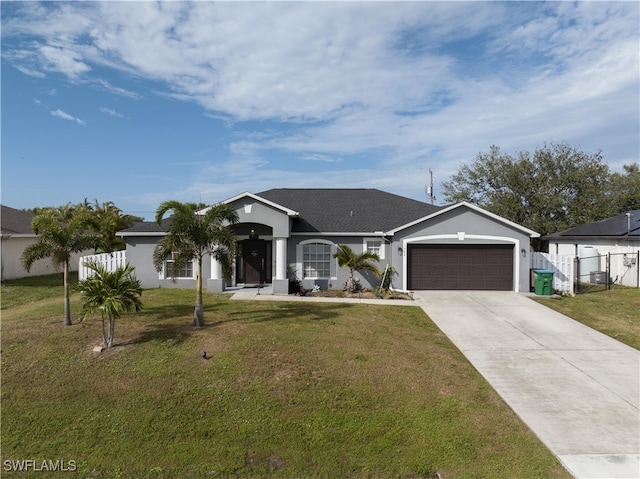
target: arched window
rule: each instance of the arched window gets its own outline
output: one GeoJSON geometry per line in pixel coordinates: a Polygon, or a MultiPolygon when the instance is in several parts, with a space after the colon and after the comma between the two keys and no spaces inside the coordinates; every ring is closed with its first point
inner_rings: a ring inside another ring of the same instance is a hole
{"type": "Polygon", "coordinates": [[[300,243],[298,250],[298,263],[303,279],[326,279],[335,278],[336,274],[336,259],[332,257],[336,250],[336,246],[331,242],[324,240],[307,240],[300,243]]]}

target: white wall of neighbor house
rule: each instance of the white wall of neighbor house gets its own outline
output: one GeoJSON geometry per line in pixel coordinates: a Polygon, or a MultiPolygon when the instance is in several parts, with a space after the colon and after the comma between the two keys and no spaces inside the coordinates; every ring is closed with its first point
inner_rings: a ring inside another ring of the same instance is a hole
{"type": "MultiPolygon", "coordinates": [[[[34,262],[28,273],[22,265],[21,258],[23,253],[26,248],[36,242],[37,238],[30,236],[13,236],[2,238],[0,251],[1,265],[1,280],[17,279],[26,277],[46,275],[63,271],[61,265],[56,268],[50,258],[47,258],[34,262]]],[[[70,263],[70,271],[77,271],[79,258],[91,252],[85,252],[72,255],[70,263]]]]}
{"type": "MultiPolygon", "coordinates": [[[[610,254],[610,280],[616,284],[635,287],[640,286],[640,280],[638,274],[640,267],[640,260],[638,256],[640,252],[640,241],[618,239],[620,240],[578,240],[550,241],[549,246],[549,252],[553,254],[565,255],[577,258],[585,258],[594,270],[605,271],[607,258],[610,254]],[[594,260],[596,256],[600,257],[594,260]]],[[[583,272],[581,276],[585,277],[591,271],[583,272]]]]}

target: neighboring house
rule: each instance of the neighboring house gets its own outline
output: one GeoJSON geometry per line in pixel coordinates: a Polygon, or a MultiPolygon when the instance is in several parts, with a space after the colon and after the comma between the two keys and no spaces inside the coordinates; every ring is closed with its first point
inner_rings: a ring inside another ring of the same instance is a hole
{"type": "MultiPolygon", "coordinates": [[[[381,259],[379,269],[390,263],[397,273],[391,285],[399,290],[440,289],[529,291],[529,240],[540,235],[530,230],[468,203],[440,207],[374,189],[273,189],[256,194],[245,192],[222,202],[235,206],[240,222],[232,227],[238,240],[239,252],[232,284],[256,285],[271,283],[275,294],[286,294],[288,290],[288,277],[292,273],[302,280],[306,289],[318,284],[322,289],[342,289],[348,274],[347,268],[338,268],[334,255],[338,244],[347,244],[357,252],[367,250],[378,253],[381,259]]],[[[140,222],[119,233],[126,241],[126,258],[136,269],[136,275],[145,287],[195,287],[195,269],[191,263],[184,268],[174,282],[169,276],[167,264],[159,274],[153,267],[152,256],[157,240],[165,235],[168,218],[160,226],[152,222],[140,222]]],[[[226,285],[221,275],[220,266],[215,260],[207,260],[203,266],[205,283],[210,291],[223,291],[226,285]]],[[[356,274],[363,287],[377,287],[381,282],[372,273],[356,274]]]]}
{"type": "Polygon", "coordinates": [[[638,270],[640,254],[640,210],[633,210],[615,216],[548,235],[542,238],[549,241],[549,253],[554,254],[572,256],[581,260],[582,271],[578,276],[589,276],[591,281],[591,273],[606,271],[608,262],[610,258],[609,273],[610,279],[617,283],[632,286],[638,286],[639,278],[638,270]]]}
{"type": "MultiPolygon", "coordinates": [[[[26,247],[37,242],[37,235],[33,233],[31,225],[34,215],[29,212],[12,208],[4,205],[0,205],[1,245],[0,253],[1,263],[1,280],[16,279],[31,276],[37,276],[51,274],[62,271],[61,266],[58,271],[50,259],[37,260],[33,265],[28,273],[22,265],[21,257],[26,247]]],[[[77,271],[78,261],[81,254],[72,255],[70,266],[71,271],[77,271]]]]}
{"type": "Polygon", "coordinates": [[[46,264],[34,264],[29,274],[21,265],[21,255],[25,248],[35,242],[37,237],[33,232],[31,228],[31,223],[34,215],[28,212],[1,205],[0,215],[1,233],[0,232],[1,244],[0,254],[1,260],[1,280],[20,278],[31,275],[41,275],[53,273],[53,266],[50,262],[46,264]]]}

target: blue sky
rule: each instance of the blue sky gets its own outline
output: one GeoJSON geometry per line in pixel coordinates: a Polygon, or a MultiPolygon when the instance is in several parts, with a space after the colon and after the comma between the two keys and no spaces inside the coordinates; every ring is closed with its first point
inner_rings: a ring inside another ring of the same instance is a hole
{"type": "Polygon", "coordinates": [[[640,155],[640,4],[636,2],[203,2],[2,2],[2,203],[17,208],[75,203],[85,200],[112,201],[124,211],[151,219],[159,203],[168,199],[212,203],[246,191],[255,192],[278,187],[371,187],[425,201],[429,170],[433,170],[436,196],[440,199],[440,183],[494,144],[511,153],[561,141],[591,152],[601,150],[613,171],[621,171],[622,165],[637,162],[640,155]]]}

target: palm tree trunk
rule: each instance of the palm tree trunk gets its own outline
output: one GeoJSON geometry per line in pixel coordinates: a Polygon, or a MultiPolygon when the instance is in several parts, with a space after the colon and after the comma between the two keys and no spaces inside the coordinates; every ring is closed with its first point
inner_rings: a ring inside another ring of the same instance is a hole
{"type": "Polygon", "coordinates": [[[70,314],[69,284],[68,277],[69,279],[69,265],[68,261],[64,261],[63,272],[64,294],[64,325],[67,326],[72,325],[70,314]]]}
{"type": "Polygon", "coordinates": [[[196,282],[196,301],[194,313],[193,326],[200,327],[204,325],[203,312],[203,297],[202,274],[202,264],[201,259],[198,259],[197,273],[196,282]]]}
{"type": "Polygon", "coordinates": [[[108,338],[105,320],[103,314],[102,319],[102,328],[103,344],[103,348],[107,348],[108,346],[108,338]]]}
{"type": "Polygon", "coordinates": [[[354,280],[353,269],[349,268],[349,274],[346,287],[348,293],[353,293],[355,289],[355,284],[354,280]]]}
{"type": "Polygon", "coordinates": [[[111,348],[113,346],[113,342],[115,329],[115,318],[109,317],[109,331],[108,335],[107,348],[111,348]]]}

